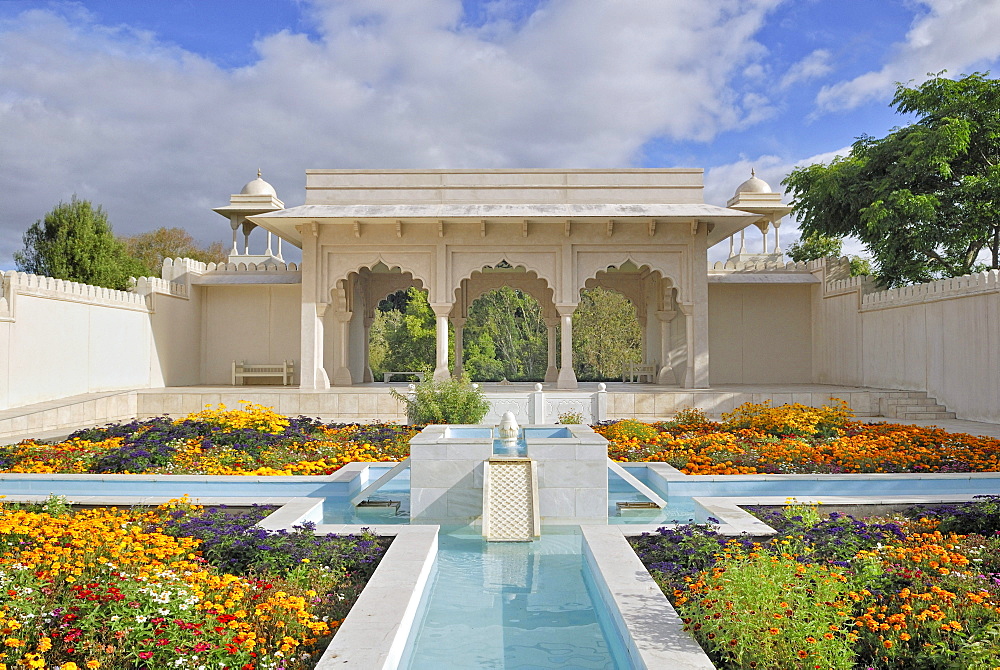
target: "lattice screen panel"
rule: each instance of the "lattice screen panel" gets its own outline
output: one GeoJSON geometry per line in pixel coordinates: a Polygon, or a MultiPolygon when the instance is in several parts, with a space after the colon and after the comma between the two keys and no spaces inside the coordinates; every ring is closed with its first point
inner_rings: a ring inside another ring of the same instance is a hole
{"type": "Polygon", "coordinates": [[[531,462],[526,459],[518,461],[491,460],[489,467],[489,499],[486,503],[488,519],[488,540],[529,541],[535,537],[531,462]]]}

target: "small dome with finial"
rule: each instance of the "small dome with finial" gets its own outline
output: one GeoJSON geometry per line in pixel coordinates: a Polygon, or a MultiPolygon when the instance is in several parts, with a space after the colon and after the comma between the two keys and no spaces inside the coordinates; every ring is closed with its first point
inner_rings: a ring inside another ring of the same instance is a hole
{"type": "Polygon", "coordinates": [[[754,168],[751,169],[751,178],[742,183],[736,190],[734,198],[742,193],[771,193],[773,192],[769,184],[763,180],[756,177],[754,168]]]}
{"type": "Polygon", "coordinates": [[[261,172],[258,168],[257,178],[247,183],[241,191],[241,195],[255,195],[272,196],[277,197],[276,192],[272,185],[261,178],[261,172]]]}

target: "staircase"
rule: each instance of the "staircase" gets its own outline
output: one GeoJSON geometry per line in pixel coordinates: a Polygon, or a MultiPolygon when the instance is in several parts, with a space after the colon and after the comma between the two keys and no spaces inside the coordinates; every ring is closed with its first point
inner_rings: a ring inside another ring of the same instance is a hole
{"type": "Polygon", "coordinates": [[[907,392],[891,392],[881,399],[880,406],[882,417],[904,420],[926,419],[931,420],[956,419],[956,414],[950,411],[944,406],[939,404],[935,398],[928,397],[927,392],[915,391],[907,392]]]}
{"type": "Polygon", "coordinates": [[[523,457],[494,457],[484,462],[482,535],[489,541],[516,542],[530,542],[540,535],[536,465],[531,459],[523,457]]]}

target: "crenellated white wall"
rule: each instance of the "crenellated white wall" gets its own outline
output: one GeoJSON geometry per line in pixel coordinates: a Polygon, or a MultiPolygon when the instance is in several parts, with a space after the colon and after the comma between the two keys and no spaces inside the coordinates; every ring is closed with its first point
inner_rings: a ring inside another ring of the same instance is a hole
{"type": "MultiPolygon", "coordinates": [[[[709,270],[708,321],[711,384],[766,384],[820,383],[927,392],[960,418],[1000,423],[1000,273],[995,271],[882,292],[867,278],[850,277],[847,260],[756,267],[717,265],[709,270]]],[[[121,292],[16,272],[0,273],[0,410],[87,393],[204,384],[229,385],[232,360],[269,363],[295,360],[297,383],[300,365],[301,273],[295,265],[207,265],[183,258],[165,261],[162,278],[139,278],[133,291],[121,292]]]]}
{"type": "Polygon", "coordinates": [[[151,357],[154,350],[147,296],[131,292],[117,291],[11,271],[2,274],[2,301],[0,305],[0,408],[20,406],[72,395],[150,386],[153,376],[151,357]]]}
{"type": "Polygon", "coordinates": [[[813,303],[813,333],[815,378],[816,382],[925,391],[963,419],[1000,422],[1000,273],[993,271],[879,292],[868,278],[843,278],[845,263],[820,261],[811,267],[820,280],[813,303]]]}
{"type": "Polygon", "coordinates": [[[0,410],[88,393],[213,383],[229,385],[232,360],[276,362],[299,359],[300,273],[296,265],[205,264],[189,259],[166,259],[161,278],[138,278],[132,291],[117,291],[18,272],[0,273],[0,410]]]}

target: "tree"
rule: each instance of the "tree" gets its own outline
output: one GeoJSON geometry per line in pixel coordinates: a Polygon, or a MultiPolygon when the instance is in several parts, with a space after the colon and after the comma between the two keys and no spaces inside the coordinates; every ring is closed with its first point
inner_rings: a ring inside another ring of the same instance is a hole
{"type": "Polygon", "coordinates": [[[840,256],[843,245],[842,238],[829,236],[818,233],[805,234],[796,242],[790,245],[787,251],[788,256],[795,262],[805,262],[822,258],[840,256]]]}
{"type": "MultiPolygon", "coordinates": [[[[790,258],[796,262],[805,262],[822,258],[833,257],[838,257],[842,254],[843,238],[833,237],[814,232],[804,235],[796,242],[791,245],[787,252],[790,258]]],[[[872,271],[869,260],[858,256],[849,256],[851,276],[871,275],[872,271]]]]}
{"type": "Polygon", "coordinates": [[[978,72],[953,81],[939,74],[914,88],[899,83],[891,105],[899,113],[916,115],[916,120],[880,138],[859,136],[848,157],[837,157],[828,165],[816,164],[796,169],[783,181],[793,196],[792,203],[804,233],[838,237],[853,236],[860,240],[872,255],[879,278],[888,286],[961,275],[990,268],[1000,268],[1000,82],[978,72]],[[984,251],[989,258],[985,264],[977,260],[984,251]]]}
{"type": "Polygon", "coordinates": [[[436,355],[436,322],[425,293],[414,286],[404,291],[400,291],[380,303],[371,327],[369,343],[369,360],[371,368],[376,377],[387,371],[423,371],[433,369],[436,355]],[[402,311],[395,306],[402,304],[402,311]],[[398,294],[405,294],[405,299],[398,294]]]}
{"type": "Polygon", "coordinates": [[[139,261],[146,269],[145,276],[160,276],[163,259],[182,257],[204,262],[224,263],[227,259],[227,251],[221,242],[215,242],[206,248],[200,247],[187,231],[178,227],[168,228],[162,227],[153,231],[119,238],[123,242],[128,253],[139,261]]]}
{"type": "Polygon", "coordinates": [[[123,243],[115,238],[105,213],[100,206],[95,208],[88,200],[79,200],[74,196],[70,203],[60,203],[41,220],[35,222],[23,235],[24,250],[13,255],[18,270],[51,277],[121,290],[129,288],[131,277],[143,275],[144,266],[129,255],[123,243]]]}
{"type": "Polygon", "coordinates": [[[641,342],[641,332],[634,307],[628,298],[616,292],[598,288],[581,291],[581,299],[573,315],[573,333],[574,367],[578,378],[584,380],[614,379],[620,377],[624,363],[638,363],[642,361],[641,342]]]}
{"type": "Polygon", "coordinates": [[[533,297],[519,290],[505,286],[485,293],[472,303],[464,330],[463,365],[474,380],[543,380],[547,362],[547,330],[540,305],[533,297]]]}

